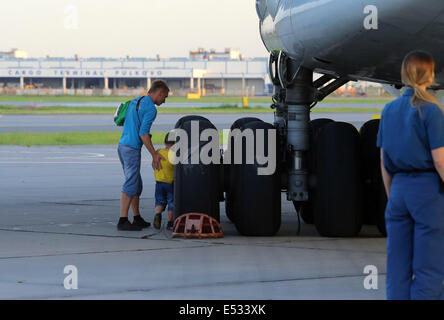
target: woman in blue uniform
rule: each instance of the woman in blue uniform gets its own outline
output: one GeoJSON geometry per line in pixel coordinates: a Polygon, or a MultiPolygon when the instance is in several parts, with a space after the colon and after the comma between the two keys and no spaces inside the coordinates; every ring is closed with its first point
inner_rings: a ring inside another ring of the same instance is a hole
{"type": "Polygon", "coordinates": [[[387,232],[387,275],[386,282],[387,298],[399,300],[412,299],[444,299],[444,149],[444,109],[433,95],[425,90],[434,83],[434,61],[431,55],[422,51],[416,51],[408,54],[404,59],[401,72],[403,83],[408,87],[403,96],[386,105],[382,113],[377,144],[381,149],[381,165],[384,184],[389,199],[385,213],[387,232]]]}

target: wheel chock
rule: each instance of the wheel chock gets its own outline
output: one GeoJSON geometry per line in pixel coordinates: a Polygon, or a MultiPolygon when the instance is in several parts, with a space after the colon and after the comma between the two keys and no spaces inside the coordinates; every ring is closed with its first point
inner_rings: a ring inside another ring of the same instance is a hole
{"type": "Polygon", "coordinates": [[[217,220],[205,214],[201,213],[189,213],[183,215],[176,219],[174,224],[173,231],[173,237],[194,238],[223,238],[223,233],[222,228],[217,220]]]}

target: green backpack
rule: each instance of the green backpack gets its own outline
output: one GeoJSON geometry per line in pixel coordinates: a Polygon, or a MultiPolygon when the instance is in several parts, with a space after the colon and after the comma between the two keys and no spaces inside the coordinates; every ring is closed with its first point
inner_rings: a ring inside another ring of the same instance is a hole
{"type": "MultiPolygon", "coordinates": [[[[127,111],[132,101],[133,100],[131,100],[124,103],[121,103],[117,109],[114,115],[114,121],[117,126],[123,126],[126,116],[127,111]]],[[[137,102],[136,109],[138,112],[140,102],[143,98],[143,96],[139,98],[137,102]]]]}

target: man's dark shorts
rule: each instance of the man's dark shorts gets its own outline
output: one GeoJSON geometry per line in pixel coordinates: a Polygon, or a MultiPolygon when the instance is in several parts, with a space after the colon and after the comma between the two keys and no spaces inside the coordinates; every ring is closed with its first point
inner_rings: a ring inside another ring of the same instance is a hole
{"type": "Polygon", "coordinates": [[[140,172],[141,162],[141,149],[135,149],[126,145],[120,144],[118,146],[118,153],[120,161],[121,162],[125,177],[125,181],[123,185],[122,191],[130,197],[139,196],[141,195],[143,189],[143,185],[141,176],[140,172]]]}

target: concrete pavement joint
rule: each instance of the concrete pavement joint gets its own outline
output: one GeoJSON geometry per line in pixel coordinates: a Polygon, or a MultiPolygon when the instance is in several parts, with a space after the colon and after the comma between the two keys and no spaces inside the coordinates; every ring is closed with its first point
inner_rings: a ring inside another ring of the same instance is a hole
{"type": "MultiPolygon", "coordinates": [[[[312,250],[330,251],[345,252],[349,252],[362,253],[363,251],[347,249],[329,248],[304,247],[296,246],[289,246],[269,245],[261,243],[250,243],[246,244],[240,243],[225,243],[216,242],[210,244],[217,244],[231,246],[252,246],[259,247],[278,248],[291,249],[312,250]]],[[[365,251],[365,253],[383,254],[387,254],[386,253],[385,251],[365,251]]],[[[205,242],[209,244],[211,243],[205,242]]],[[[308,242],[308,239],[307,241],[304,242],[308,242]]]]}
{"type": "MultiPolygon", "coordinates": [[[[280,248],[295,249],[314,250],[330,251],[347,252],[363,253],[364,251],[346,249],[326,248],[307,247],[289,246],[280,247],[275,245],[261,245],[259,244],[255,246],[257,246],[274,248],[278,247],[280,248]]],[[[379,251],[365,251],[365,253],[384,254],[385,256],[386,252],[380,251],[379,251]]]]}
{"type": "MultiPolygon", "coordinates": [[[[192,285],[186,286],[179,286],[161,287],[145,289],[141,288],[133,289],[121,290],[109,292],[94,293],[88,294],[77,294],[66,296],[50,296],[38,299],[47,299],[68,298],[83,297],[103,295],[110,295],[130,293],[147,293],[155,291],[161,291],[176,290],[185,289],[206,288],[211,287],[241,285],[263,284],[272,283],[297,282],[300,281],[323,280],[341,279],[348,278],[362,278],[363,274],[354,274],[350,275],[323,276],[315,277],[308,277],[294,278],[284,279],[262,280],[238,281],[216,282],[212,283],[192,285]]],[[[379,273],[380,276],[386,275],[386,273],[379,273]]],[[[93,289],[91,288],[84,288],[87,289],[93,289]]]]}
{"type": "MultiPolygon", "coordinates": [[[[96,199],[92,200],[85,200],[70,202],[59,202],[43,201],[38,203],[45,204],[52,204],[63,205],[67,204],[72,205],[84,205],[99,206],[103,206],[100,204],[86,204],[84,203],[93,202],[118,202],[121,200],[117,199],[96,199]]],[[[154,200],[154,197],[144,197],[139,199],[141,200],[139,201],[146,200],[154,200]]]]}
{"type": "MultiPolygon", "coordinates": [[[[73,233],[65,232],[67,233],[61,232],[42,231],[30,230],[16,230],[0,228],[0,231],[15,232],[33,233],[48,234],[63,235],[78,236],[93,237],[114,238],[132,239],[143,240],[141,237],[135,237],[123,236],[113,235],[93,234],[85,234],[73,233]]],[[[176,240],[169,240],[172,241],[178,241],[176,240]]],[[[167,240],[169,239],[164,239],[167,240]]]]}
{"type": "Polygon", "coordinates": [[[101,254],[124,253],[144,252],[153,251],[157,251],[177,249],[200,248],[207,248],[212,246],[210,245],[200,246],[195,246],[173,247],[156,248],[140,249],[114,250],[99,251],[83,252],[74,252],[70,253],[52,254],[38,255],[22,256],[0,257],[0,260],[19,259],[33,258],[50,257],[56,257],[65,256],[78,255],[101,254]]]}
{"type": "MultiPolygon", "coordinates": [[[[214,246],[228,246],[249,247],[253,246],[257,247],[280,248],[288,249],[307,250],[333,251],[337,252],[362,253],[362,251],[345,249],[329,248],[304,247],[298,246],[293,246],[289,247],[287,246],[269,245],[261,243],[250,243],[246,244],[242,243],[233,243],[200,241],[196,239],[188,240],[190,242],[204,244],[199,246],[188,248],[204,248],[214,246]]],[[[15,232],[38,233],[63,235],[78,236],[93,237],[116,238],[120,238],[142,240],[151,239],[149,240],[164,241],[184,242],[188,239],[179,239],[167,237],[168,238],[150,238],[162,233],[161,231],[147,236],[143,236],[144,238],[136,237],[114,236],[70,233],[24,230],[16,230],[0,229],[0,231],[15,232]]],[[[97,252],[75,253],[71,253],[51,255],[24,256],[0,257],[0,260],[25,258],[47,256],[61,256],[81,254],[93,254],[108,253],[121,252],[144,251],[150,251],[156,249],[135,249],[133,250],[122,250],[97,252]]],[[[375,251],[365,251],[366,253],[381,254],[385,255],[385,252],[375,251]]],[[[166,248],[167,249],[176,249],[174,248],[166,248]]],[[[165,248],[160,248],[161,251],[165,248]]]]}

